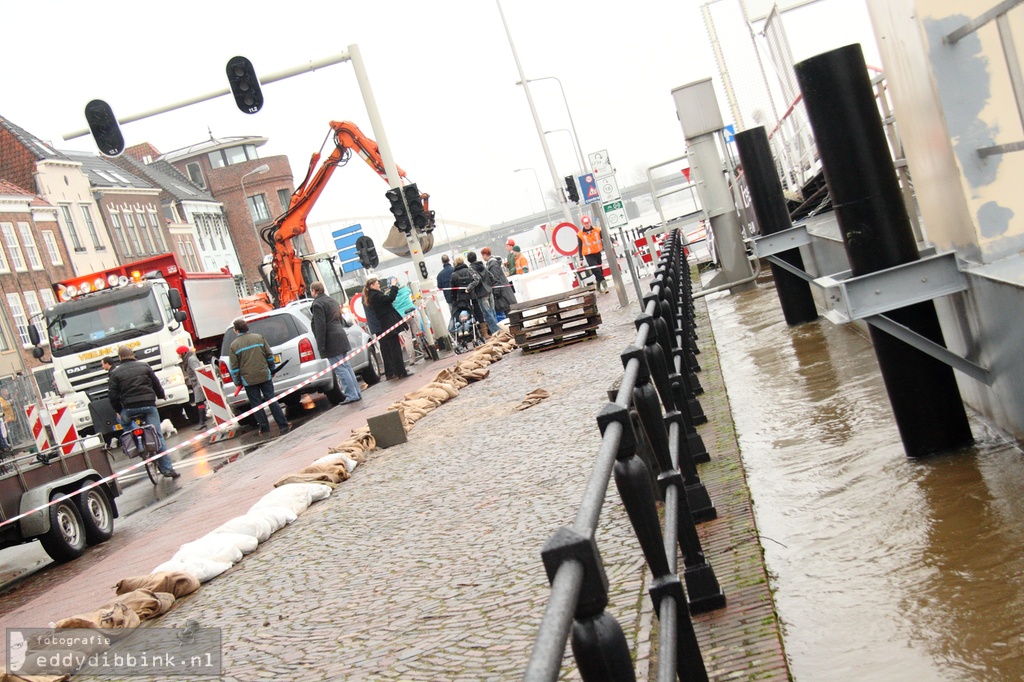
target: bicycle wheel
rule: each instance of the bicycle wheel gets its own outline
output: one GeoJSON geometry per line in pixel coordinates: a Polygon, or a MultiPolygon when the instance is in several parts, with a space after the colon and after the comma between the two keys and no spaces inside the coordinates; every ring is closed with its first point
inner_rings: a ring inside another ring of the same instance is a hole
{"type": "Polygon", "coordinates": [[[158,481],[155,469],[156,469],[155,462],[146,461],[145,466],[146,473],[150,480],[153,485],[156,486],[158,485],[158,481]]]}

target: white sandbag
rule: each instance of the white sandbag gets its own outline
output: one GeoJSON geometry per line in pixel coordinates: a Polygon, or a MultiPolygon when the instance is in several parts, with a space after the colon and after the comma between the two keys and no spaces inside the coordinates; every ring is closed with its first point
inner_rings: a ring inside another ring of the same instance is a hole
{"type": "Polygon", "coordinates": [[[162,564],[153,569],[152,573],[165,572],[185,572],[195,577],[201,583],[206,582],[229,569],[233,564],[229,562],[223,562],[193,557],[173,559],[162,564]]]}
{"type": "Polygon", "coordinates": [[[238,549],[243,555],[248,554],[255,550],[258,544],[258,540],[253,536],[246,534],[238,533],[220,532],[214,531],[201,538],[197,541],[204,541],[215,537],[219,540],[223,539],[238,549]]]}
{"type": "Polygon", "coordinates": [[[297,514],[287,507],[275,506],[269,505],[252,509],[247,516],[262,517],[271,527],[273,533],[296,520],[297,514]]]}
{"type": "Polygon", "coordinates": [[[277,529],[271,521],[262,515],[248,516],[250,515],[243,515],[232,519],[226,522],[211,533],[239,533],[251,536],[259,542],[263,542],[268,539],[273,532],[277,529]]]}
{"type": "Polygon", "coordinates": [[[313,465],[327,464],[333,466],[344,465],[350,475],[358,464],[356,460],[352,459],[343,453],[334,453],[320,458],[314,461],[313,465]]]}
{"type": "Polygon", "coordinates": [[[311,502],[316,502],[325,499],[330,496],[333,491],[332,487],[319,483],[308,483],[300,484],[292,483],[291,485],[303,485],[308,487],[311,495],[311,502]]]}
{"type": "Polygon", "coordinates": [[[273,489],[265,495],[250,508],[250,512],[263,507],[283,507],[291,510],[297,515],[302,513],[312,503],[312,494],[305,484],[286,484],[273,489]]]}
{"type": "Polygon", "coordinates": [[[227,562],[233,564],[241,561],[242,553],[230,540],[219,540],[215,538],[228,538],[230,534],[215,534],[195,541],[183,544],[171,560],[189,558],[208,559],[219,562],[227,562]]]}

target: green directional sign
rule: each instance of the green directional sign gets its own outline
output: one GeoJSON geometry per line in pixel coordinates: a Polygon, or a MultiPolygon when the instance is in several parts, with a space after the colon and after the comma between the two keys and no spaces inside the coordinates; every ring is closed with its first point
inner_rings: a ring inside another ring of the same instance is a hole
{"type": "Polygon", "coordinates": [[[623,210],[623,202],[620,200],[612,202],[603,205],[605,213],[609,213],[620,210],[623,210]]]}

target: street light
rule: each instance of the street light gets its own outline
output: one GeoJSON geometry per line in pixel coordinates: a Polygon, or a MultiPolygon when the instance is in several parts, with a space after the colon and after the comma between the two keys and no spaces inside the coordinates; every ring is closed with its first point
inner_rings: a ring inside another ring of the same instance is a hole
{"type": "MultiPolygon", "coordinates": [[[[245,183],[245,178],[250,175],[257,174],[265,174],[270,170],[268,164],[263,164],[249,172],[244,174],[241,178],[242,195],[248,210],[248,197],[246,196],[245,183]]],[[[260,251],[260,255],[263,255],[262,241],[256,227],[255,219],[250,210],[250,217],[254,233],[257,240],[257,245],[260,251]]]]}
{"type": "MultiPolygon", "coordinates": [[[[557,82],[562,96],[572,131],[572,135],[575,140],[577,152],[579,155],[580,167],[583,172],[588,170],[587,165],[584,160],[582,154],[582,147],[580,144],[573,119],[561,81],[556,77],[548,76],[532,79],[526,79],[527,83],[543,80],[553,80],[557,82]]],[[[522,85],[524,81],[520,80],[515,84],[522,85]]]]}
{"type": "MultiPolygon", "coordinates": [[[[548,130],[544,131],[545,136],[546,135],[559,132],[565,132],[570,135],[570,143],[572,144],[576,157],[578,161],[582,158],[574,140],[572,136],[572,132],[568,129],[564,128],[548,130]]],[[[586,166],[580,166],[579,171],[581,173],[586,173],[586,166]]]]}
{"type": "Polygon", "coordinates": [[[539,181],[539,177],[535,169],[531,167],[527,168],[514,169],[513,173],[524,171],[529,171],[533,173],[536,181],[539,193],[540,193],[549,228],[551,224],[551,218],[547,202],[539,181]]]}

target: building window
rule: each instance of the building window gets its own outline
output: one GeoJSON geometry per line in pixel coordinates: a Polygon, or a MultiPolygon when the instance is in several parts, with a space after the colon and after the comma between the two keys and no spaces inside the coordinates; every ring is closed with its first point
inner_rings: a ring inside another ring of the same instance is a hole
{"type": "Polygon", "coordinates": [[[123,217],[126,232],[135,251],[140,256],[146,253],[140,241],[139,235],[134,223],[133,214],[129,212],[124,212],[123,217]]]}
{"type": "MultiPolygon", "coordinates": [[[[45,230],[41,232],[45,246],[47,250],[51,264],[56,265],[63,265],[62,258],[60,252],[59,247],[53,232],[49,230],[45,230]]],[[[0,252],[0,256],[2,256],[2,252],[0,252]]]]}
{"type": "Polygon", "coordinates": [[[0,230],[6,243],[10,258],[15,271],[20,272],[25,272],[27,270],[21,248],[14,230],[14,224],[5,222],[0,224],[0,230]]]}
{"type": "Polygon", "coordinates": [[[75,252],[81,252],[85,250],[80,240],[72,217],[72,213],[68,204],[60,204],[59,206],[65,225],[67,231],[71,238],[72,246],[75,252]]]}
{"type": "Polygon", "coordinates": [[[42,270],[43,266],[39,254],[38,248],[28,222],[19,222],[18,227],[28,261],[32,270],[42,270]]]}
{"type": "Polygon", "coordinates": [[[270,220],[270,215],[266,204],[265,195],[259,194],[247,198],[247,202],[250,210],[250,216],[254,224],[265,222],[270,220]]]}
{"type": "Polygon", "coordinates": [[[201,167],[198,162],[190,162],[186,164],[187,174],[191,181],[198,186],[206,190],[206,184],[203,176],[201,167]]]}
{"type": "Polygon", "coordinates": [[[287,189],[278,190],[279,202],[282,208],[282,212],[287,211],[290,206],[291,194],[287,189]]]}
{"type": "Polygon", "coordinates": [[[185,256],[186,260],[189,264],[190,271],[195,272],[201,272],[203,268],[195,252],[192,242],[187,239],[181,239],[181,248],[182,252],[185,256]]]}
{"type": "Polygon", "coordinates": [[[134,255],[130,245],[126,239],[122,225],[119,212],[111,210],[109,214],[115,240],[120,248],[121,252],[124,256],[132,256],[134,255]]]}
{"type": "Polygon", "coordinates": [[[21,341],[22,346],[27,347],[31,345],[27,330],[27,322],[23,305],[19,294],[15,293],[8,293],[6,296],[10,313],[15,324],[16,332],[21,341]]]}
{"type": "Polygon", "coordinates": [[[92,242],[94,249],[99,250],[103,248],[102,242],[101,242],[92,217],[90,205],[86,204],[80,204],[81,209],[88,233],[92,242]]]}
{"type": "Polygon", "coordinates": [[[161,253],[169,251],[166,245],[161,228],[158,216],[155,210],[150,209],[148,212],[149,223],[156,237],[157,243],[161,253]]]}
{"type": "Polygon", "coordinates": [[[156,254],[162,252],[162,249],[157,248],[159,243],[157,239],[156,231],[149,228],[145,214],[141,212],[136,213],[136,217],[140,233],[144,236],[146,242],[151,245],[151,253],[156,254]]]}
{"type": "Polygon", "coordinates": [[[8,351],[12,350],[12,347],[7,327],[3,320],[0,320],[0,351],[8,351]]]}
{"type": "Polygon", "coordinates": [[[41,340],[41,345],[43,344],[43,340],[47,340],[46,327],[39,301],[35,291],[31,290],[25,290],[24,295],[30,322],[35,326],[41,340]]]}
{"type": "Polygon", "coordinates": [[[53,307],[57,303],[55,295],[52,289],[46,288],[41,290],[40,291],[42,301],[45,308],[53,307]]]}
{"type": "Polygon", "coordinates": [[[227,162],[221,150],[208,153],[208,159],[213,169],[221,168],[227,165],[227,162]]]}

